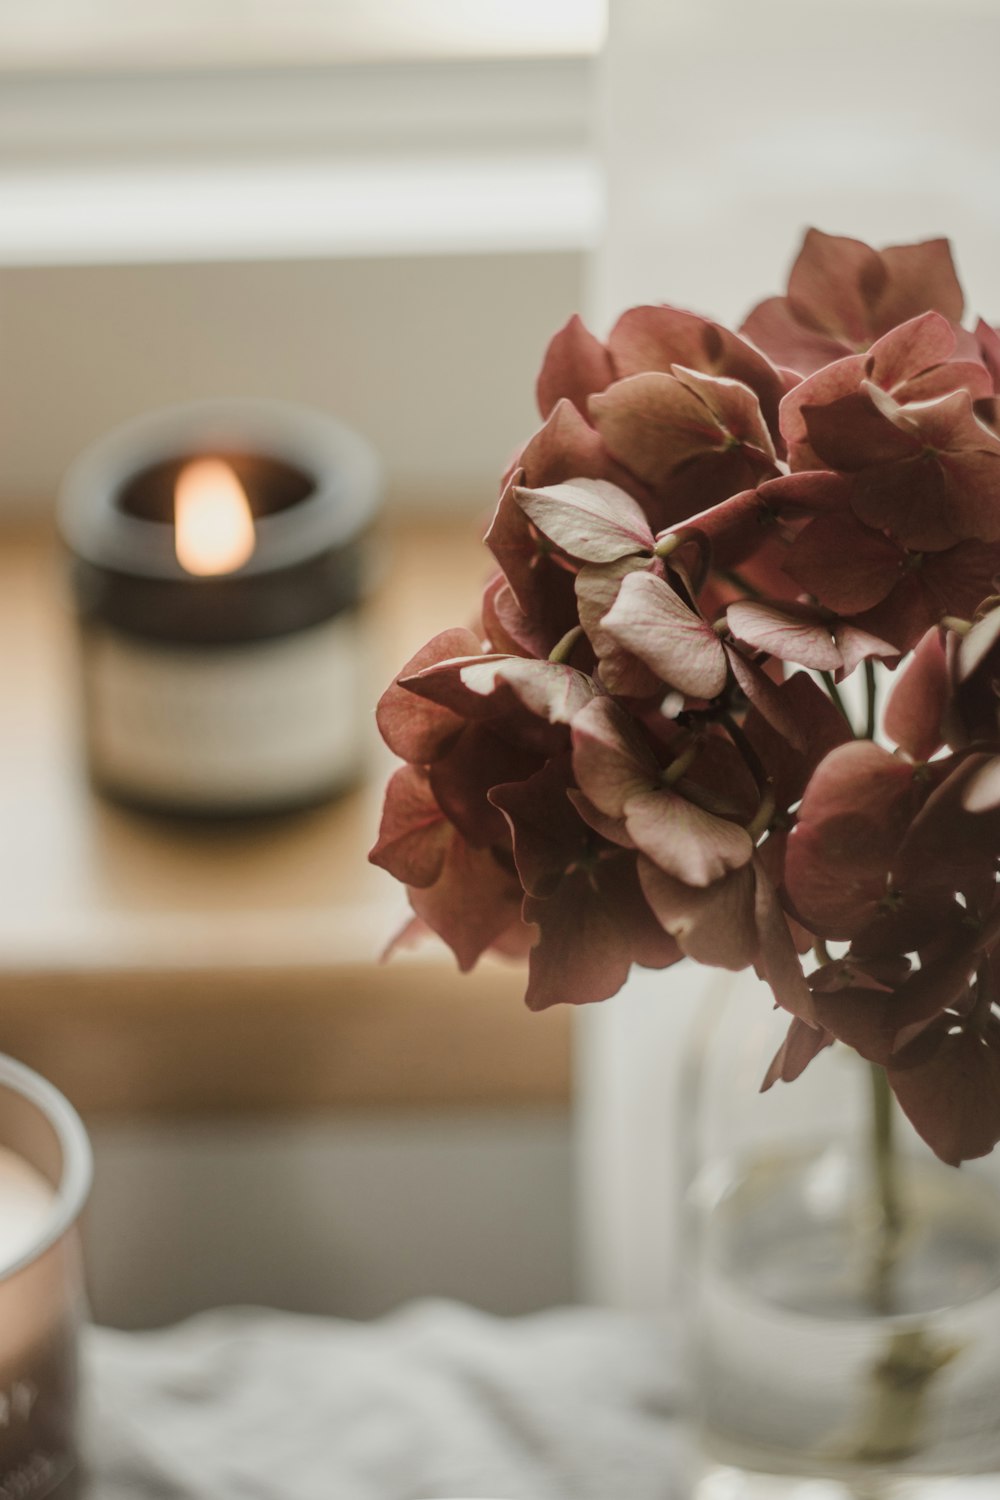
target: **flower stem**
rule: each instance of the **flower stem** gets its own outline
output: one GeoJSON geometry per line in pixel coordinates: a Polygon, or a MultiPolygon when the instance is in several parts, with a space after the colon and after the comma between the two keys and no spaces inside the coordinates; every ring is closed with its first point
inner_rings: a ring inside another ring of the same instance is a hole
{"type": "Polygon", "coordinates": [[[578,624],[568,630],[553,648],[548,657],[549,662],[555,664],[564,664],[572,652],[577,642],[583,636],[583,627],[578,624]]]}
{"type": "Polygon", "coordinates": [[[661,775],[662,785],[672,786],[682,779],[698,755],[700,745],[697,737],[692,737],[688,744],[664,770],[661,775]]]}
{"type": "Polygon", "coordinates": [[[819,673],[829,696],[843,717],[850,726],[853,734],[854,727],[841,694],[831,672],[824,670],[819,673]]]}
{"type": "Polygon", "coordinates": [[[903,1225],[903,1217],[894,1126],[894,1102],[885,1067],[872,1062],[869,1066],[872,1105],[871,1133],[873,1185],[878,1215],[878,1237],[872,1277],[872,1294],[874,1305],[879,1312],[888,1313],[892,1300],[892,1277],[895,1267],[903,1225]]]}
{"type": "MultiPolygon", "coordinates": [[[[946,1344],[918,1322],[912,1326],[887,1326],[884,1348],[870,1368],[858,1415],[858,1424],[842,1450],[837,1443],[837,1455],[855,1463],[884,1465],[900,1463],[922,1451],[928,1439],[928,1407],[939,1373],[963,1353],[961,1346],[946,1344]]],[[[872,1311],[877,1316],[889,1316],[901,1310],[893,1288],[904,1230],[904,1209],[898,1174],[898,1153],[894,1130],[895,1106],[885,1067],[870,1063],[872,1188],[879,1216],[870,1284],[872,1311]]]]}
{"type": "Polygon", "coordinates": [[[759,756],[743,730],[730,713],[725,712],[720,715],[720,719],[754,779],[761,794],[769,786],[771,780],[759,756]]]}
{"type": "Polygon", "coordinates": [[[875,736],[877,712],[877,680],[874,661],[869,657],[864,663],[865,676],[867,695],[867,709],[865,737],[870,740],[874,740],[875,736]]]}

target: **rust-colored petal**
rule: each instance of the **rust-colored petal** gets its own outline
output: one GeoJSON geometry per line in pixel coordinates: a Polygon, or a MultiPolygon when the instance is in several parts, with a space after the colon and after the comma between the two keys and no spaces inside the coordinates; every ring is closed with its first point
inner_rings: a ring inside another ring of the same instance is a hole
{"type": "Polygon", "coordinates": [[[426,771],[419,767],[407,765],[396,771],[387,786],[378,840],[368,855],[370,862],[384,869],[398,880],[410,886],[420,887],[432,885],[441,874],[451,837],[451,830],[432,791],[426,771]]]}
{"type": "Polygon", "coordinates": [[[448,708],[421,698],[400,685],[401,679],[415,675],[444,660],[478,651],[480,642],[467,629],[452,629],[440,633],[414,655],[382,696],[376,710],[376,722],[383,738],[391,750],[403,759],[415,763],[428,763],[442,753],[461,731],[464,721],[462,717],[448,708]]]}
{"type": "Polygon", "coordinates": [[[590,394],[605,388],[614,377],[611,356],[603,344],[587,329],[578,315],[574,314],[552,338],[547,348],[536,384],[536,395],[539,409],[543,419],[547,418],[561,399],[569,400],[582,414],[586,414],[586,401],[590,394]]]}

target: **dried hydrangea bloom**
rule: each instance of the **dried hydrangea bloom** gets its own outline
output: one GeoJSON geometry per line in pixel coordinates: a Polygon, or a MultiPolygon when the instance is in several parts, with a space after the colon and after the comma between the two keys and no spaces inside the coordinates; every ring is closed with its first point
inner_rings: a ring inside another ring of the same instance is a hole
{"type": "Polygon", "coordinates": [[[402,940],[433,930],[467,969],[487,950],[527,955],[529,1006],[599,1001],[621,988],[633,963],[662,969],[684,958],[736,970],[753,965],[790,1017],[788,1036],[764,1082],[797,1078],[836,1039],[882,1067],[914,1126],[946,1162],[983,1154],[1000,1138],[1000,1025],[994,1007],[1000,970],[1000,415],[1000,337],[985,323],[961,329],[962,297],[944,241],[882,250],[810,231],[784,296],[759,305],[739,334],[671,306],[630,309],[603,343],[575,318],[550,343],[537,386],[542,422],[506,476],[486,542],[495,564],[474,628],[444,632],[414,657],[381,699],[377,719],[387,743],[406,763],[390,782],[374,860],[406,884],[415,916],[402,940]],[[858,673],[868,686],[867,712],[848,712],[838,685],[858,673]],[[876,680],[885,670],[898,672],[877,743],[876,680]]]}

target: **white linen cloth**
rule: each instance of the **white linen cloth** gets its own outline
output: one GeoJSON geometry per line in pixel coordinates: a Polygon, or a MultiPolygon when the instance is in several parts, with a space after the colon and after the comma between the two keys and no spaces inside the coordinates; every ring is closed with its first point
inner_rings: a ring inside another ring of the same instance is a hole
{"type": "Polygon", "coordinates": [[[437,1500],[446,1497],[501,1497],[505,1500],[677,1500],[681,1492],[674,1375],[664,1330],[596,1309],[566,1309],[505,1321],[446,1302],[425,1302],[368,1325],[250,1309],[213,1310],[168,1330],[135,1334],[93,1328],[86,1334],[84,1444],[91,1480],[87,1500],[437,1500]]]}

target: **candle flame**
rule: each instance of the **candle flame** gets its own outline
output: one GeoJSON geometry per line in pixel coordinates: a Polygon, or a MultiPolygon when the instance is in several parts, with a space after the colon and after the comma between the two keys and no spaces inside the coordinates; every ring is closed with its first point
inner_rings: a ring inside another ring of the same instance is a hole
{"type": "Polygon", "coordinates": [[[175,489],[175,551],[179,563],[190,575],[207,576],[229,573],[241,567],[253,554],[256,539],[252,514],[246,494],[235,473],[226,463],[215,459],[199,459],[186,464],[179,474],[175,489]]]}

